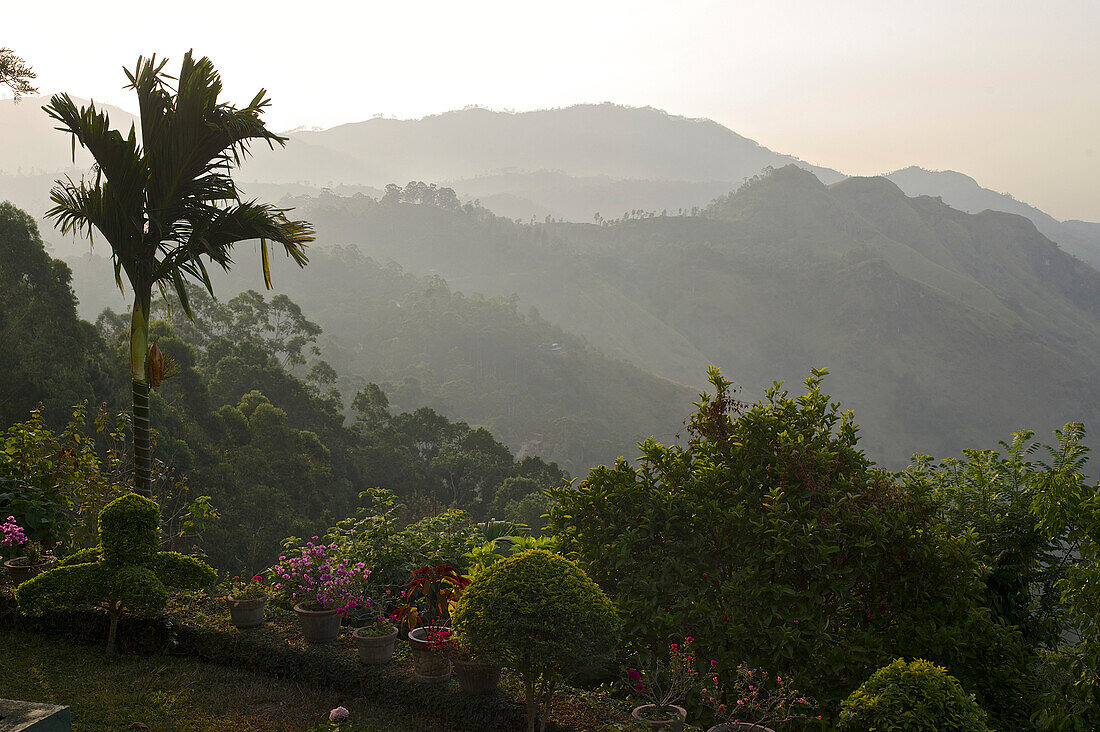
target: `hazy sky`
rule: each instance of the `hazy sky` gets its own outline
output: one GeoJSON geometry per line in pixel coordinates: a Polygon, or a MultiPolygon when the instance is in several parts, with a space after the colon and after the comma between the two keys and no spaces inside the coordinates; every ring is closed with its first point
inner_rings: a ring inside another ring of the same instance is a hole
{"type": "Polygon", "coordinates": [[[473,104],[514,111],[601,101],[663,108],[672,113],[711,118],[775,150],[854,174],[875,174],[910,165],[967,172],[987,187],[1010,193],[1061,218],[1100,219],[1100,0],[923,0],[706,2],[702,0],[532,3],[523,1],[305,2],[60,2],[7,4],[0,16],[0,46],[12,47],[37,69],[42,92],[65,91],[134,110],[121,70],[141,53],[169,54],[176,63],[188,47],[213,58],[233,101],[244,102],[262,85],[274,99],[268,120],[278,129],[359,121],[377,113],[414,118],[473,104]]]}

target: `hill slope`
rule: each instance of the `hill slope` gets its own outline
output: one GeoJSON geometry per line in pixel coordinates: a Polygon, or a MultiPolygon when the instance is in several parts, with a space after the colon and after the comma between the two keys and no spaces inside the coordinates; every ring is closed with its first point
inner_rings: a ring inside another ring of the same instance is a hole
{"type": "Polygon", "coordinates": [[[1100,416],[1100,389],[1090,375],[1100,355],[1100,273],[1061,251],[1021,216],[994,212],[967,215],[929,197],[910,198],[883,178],[853,178],[826,187],[810,173],[791,166],[777,171],[716,202],[704,215],[634,218],[603,226],[565,223],[522,226],[479,210],[328,196],[294,201],[328,241],[357,244],[368,255],[421,271],[434,270],[462,289],[499,295],[518,294],[521,301],[601,349],[677,381],[699,386],[708,363],[719,364],[755,398],[772,379],[800,381],[812,365],[831,367],[830,389],[855,411],[866,428],[866,444],[873,457],[900,466],[912,451],[949,455],[966,446],[991,444],[1020,427],[1050,428],[1075,418],[1093,422],[1100,416]]]}
{"type": "Polygon", "coordinates": [[[945,203],[954,208],[971,213],[978,213],[984,210],[999,211],[1021,215],[1031,220],[1042,234],[1061,245],[1066,250],[1100,269],[1100,224],[1078,221],[1060,221],[1040,210],[1003,193],[998,193],[980,186],[973,178],[954,171],[929,171],[916,167],[907,167],[884,176],[894,182],[909,196],[927,195],[940,197],[945,203]]]}
{"type": "MultiPolygon", "coordinates": [[[[671,438],[690,407],[692,391],[630,364],[610,359],[533,313],[520,313],[515,299],[466,296],[452,291],[440,277],[414,277],[392,264],[382,267],[354,248],[315,247],[308,267],[301,271],[284,260],[273,263],[276,290],[288,294],[310,319],[322,326],[321,354],[341,375],[338,387],[348,400],[369,381],[380,383],[396,411],[411,411],[426,405],[449,417],[488,428],[518,453],[539,455],[575,474],[622,455],[635,457],[637,442],[655,433],[671,438]]],[[[105,259],[87,255],[69,259],[85,317],[94,317],[103,307],[126,309],[105,259]]],[[[215,290],[222,300],[261,284],[260,274],[245,255],[234,272],[214,275],[215,290]]]]}

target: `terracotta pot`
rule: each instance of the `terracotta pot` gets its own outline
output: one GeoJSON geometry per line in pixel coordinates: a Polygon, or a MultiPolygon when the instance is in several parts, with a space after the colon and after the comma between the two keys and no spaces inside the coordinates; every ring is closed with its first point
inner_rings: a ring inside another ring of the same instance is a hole
{"type": "Polygon", "coordinates": [[[452,666],[448,658],[440,652],[429,647],[427,640],[429,632],[444,630],[450,630],[445,626],[425,626],[410,630],[408,638],[414,665],[414,676],[419,681],[427,683],[444,683],[450,678],[452,666]]]}
{"type": "Polygon", "coordinates": [[[381,636],[375,635],[362,635],[359,628],[353,632],[353,637],[357,647],[360,659],[364,664],[373,665],[385,664],[391,659],[398,631],[395,627],[389,634],[381,636]]]}
{"type": "Polygon", "coordinates": [[[463,691],[470,694],[478,695],[489,694],[496,690],[501,674],[501,668],[494,664],[454,659],[453,664],[455,677],[463,691]]]}
{"type": "Polygon", "coordinates": [[[660,729],[664,728],[677,731],[683,729],[687,714],[686,709],[675,705],[668,705],[661,713],[657,712],[657,706],[653,704],[647,704],[635,708],[631,714],[633,718],[640,721],[652,729],[660,729]]]}
{"type": "Polygon", "coordinates": [[[339,635],[342,619],[335,609],[325,610],[308,610],[303,607],[305,603],[300,603],[294,606],[294,611],[297,613],[305,640],[310,643],[328,643],[334,641],[339,635]]]}
{"type": "Polygon", "coordinates": [[[39,563],[34,565],[28,564],[26,557],[17,557],[4,562],[4,566],[8,571],[11,582],[16,587],[43,571],[55,567],[58,563],[56,558],[51,557],[47,557],[39,563]]]}
{"type": "Polygon", "coordinates": [[[712,726],[707,732],[775,732],[771,728],[747,722],[728,722],[712,726]]]}
{"type": "Polygon", "coordinates": [[[249,629],[259,627],[263,622],[267,597],[251,599],[244,599],[226,598],[226,602],[229,608],[233,625],[239,629],[249,629]]]}

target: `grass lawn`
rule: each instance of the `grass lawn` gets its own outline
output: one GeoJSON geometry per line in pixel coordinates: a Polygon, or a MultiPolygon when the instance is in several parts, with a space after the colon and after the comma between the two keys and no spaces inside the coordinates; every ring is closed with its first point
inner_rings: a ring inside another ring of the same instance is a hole
{"type": "Polygon", "coordinates": [[[190,731],[261,730],[311,730],[326,722],[329,710],[341,704],[350,710],[352,723],[341,730],[360,732],[442,732],[438,722],[419,721],[397,710],[372,707],[355,699],[321,688],[311,688],[267,676],[171,656],[128,656],[106,657],[98,646],[86,646],[10,628],[0,628],[0,698],[69,705],[72,709],[74,731],[120,730],[138,721],[152,730],[190,731]]]}

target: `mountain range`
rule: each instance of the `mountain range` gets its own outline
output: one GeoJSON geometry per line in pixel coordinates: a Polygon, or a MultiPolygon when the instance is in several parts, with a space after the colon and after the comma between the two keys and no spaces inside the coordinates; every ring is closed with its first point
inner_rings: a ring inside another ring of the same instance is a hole
{"type": "MultiPolygon", "coordinates": [[[[674,438],[691,392],[702,386],[707,365],[718,364],[754,400],[774,378],[797,384],[813,366],[832,369],[827,386],[865,427],[865,447],[873,458],[899,468],[913,451],[947,456],[964,447],[987,446],[1024,427],[1047,431],[1072,419],[1094,424],[1100,410],[1100,391],[1090,376],[1100,354],[1100,276],[1096,269],[1100,225],[1060,221],[957,173],[904,169],[879,178],[853,178],[772,152],[714,123],[607,104],[511,115],[472,109],[411,121],[378,119],[318,132],[294,132],[282,153],[259,152],[240,173],[246,191],[283,201],[315,224],[319,236],[311,268],[281,274],[277,283],[326,329],[325,353],[350,386],[368,379],[389,383],[403,409],[429,403],[452,417],[487,425],[517,450],[531,445],[577,470],[619,454],[633,455],[632,441],[645,434],[674,438]],[[388,183],[420,179],[452,185],[459,198],[422,196],[428,186],[382,189],[388,183]],[[573,355],[549,378],[541,358],[573,355]],[[444,329],[432,326],[432,311],[442,301],[444,329]],[[412,279],[405,290],[385,282],[389,276],[412,279]]],[[[43,200],[42,184],[65,159],[40,147],[65,138],[29,115],[18,135],[46,161],[31,171],[9,167],[23,156],[1,148],[0,188],[32,185],[43,200]]],[[[112,283],[103,260],[70,258],[85,307],[108,302],[90,289],[112,283]]],[[[244,269],[229,276],[222,296],[257,285],[244,269]]]]}
{"type": "MultiPolygon", "coordinates": [[[[246,192],[271,198],[320,192],[324,188],[347,194],[379,195],[384,185],[417,180],[451,187],[465,200],[475,200],[501,216],[525,221],[555,219],[578,222],[619,218],[630,212],[676,213],[701,208],[766,169],[793,164],[810,171],[826,185],[844,179],[843,173],[773,151],[710,120],[681,117],[648,107],[634,108],[604,103],[520,113],[497,112],[475,107],[407,121],[380,117],[323,130],[291,131],[286,149],[257,148],[240,173],[246,192]]],[[[0,147],[0,197],[37,213],[48,207],[48,191],[55,177],[85,171],[91,158],[78,148],[74,168],[70,143],[39,108],[39,100],[31,98],[19,103],[0,99],[0,125],[7,143],[0,147]]],[[[1006,194],[983,188],[970,177],[951,171],[928,171],[912,167],[887,174],[906,194],[940,196],[948,205],[974,214],[986,209],[1021,214],[1067,251],[1100,267],[1100,224],[1059,220],[1006,194]]],[[[106,105],[114,124],[125,131],[135,119],[129,112],[106,105]]],[[[60,251],[73,251],[73,247],[61,243],[60,251]]]]}

